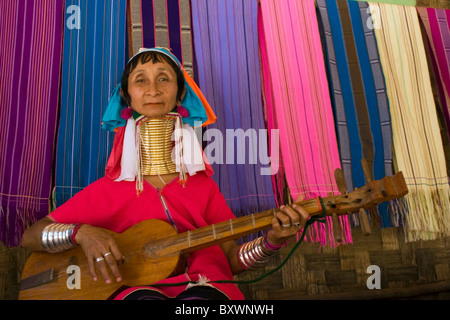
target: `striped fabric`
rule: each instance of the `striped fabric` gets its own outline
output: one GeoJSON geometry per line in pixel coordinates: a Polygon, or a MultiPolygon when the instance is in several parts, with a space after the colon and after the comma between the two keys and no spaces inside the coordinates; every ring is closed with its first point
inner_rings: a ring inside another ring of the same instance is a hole
{"type": "Polygon", "coordinates": [[[78,6],[80,15],[79,28],[68,29],[67,25],[64,34],[64,47],[61,92],[61,105],[60,124],[57,139],[55,199],[57,207],[63,203],[84,187],[103,176],[105,167],[114,138],[113,134],[101,129],[101,118],[106,108],[111,93],[120,81],[126,58],[126,0],[100,0],[96,1],[82,0],[68,0],[66,4],[66,21],[72,21],[73,11],[68,10],[70,6],[78,6]]]}
{"type": "MultiPolygon", "coordinates": [[[[446,9],[450,9],[450,0],[378,0],[372,2],[377,3],[381,3],[399,5],[405,5],[421,7],[438,8],[446,9]]],[[[359,0],[350,0],[353,1],[365,2],[367,1],[359,0]]]]}
{"type": "MultiPolygon", "coordinates": [[[[330,77],[330,83],[333,100],[333,106],[336,119],[340,155],[342,167],[347,181],[348,191],[362,187],[366,182],[361,163],[362,158],[366,159],[370,166],[372,178],[377,180],[393,174],[392,159],[392,130],[390,120],[389,108],[384,79],[379,59],[377,47],[372,25],[366,22],[372,22],[367,3],[343,0],[317,0],[318,7],[325,36],[325,47],[330,77]]],[[[372,222],[376,225],[380,219],[382,228],[392,226],[391,217],[386,203],[382,203],[378,208],[378,214],[373,217],[372,222]]],[[[397,226],[399,219],[393,219],[397,226]]],[[[357,224],[356,216],[352,215],[357,224]]]]}
{"type": "MultiPolygon", "coordinates": [[[[275,148],[272,143],[273,133],[278,131],[275,108],[275,102],[273,94],[272,85],[269,66],[267,62],[269,61],[267,50],[267,46],[266,39],[264,35],[264,29],[261,6],[258,6],[258,31],[259,37],[260,59],[261,78],[263,97],[263,104],[266,117],[266,124],[269,134],[269,146],[271,150],[275,148]]],[[[272,167],[278,169],[275,173],[275,169],[272,176],[272,182],[276,197],[277,206],[289,204],[291,200],[290,195],[286,193],[287,188],[285,176],[285,172],[283,160],[280,154],[280,147],[278,142],[277,147],[277,156],[272,155],[271,158],[272,167]]]]}
{"type": "MultiPolygon", "coordinates": [[[[339,194],[334,177],[334,170],[341,167],[340,162],[333,115],[328,86],[314,1],[293,1],[261,0],[262,18],[264,29],[264,35],[267,46],[261,49],[267,51],[266,59],[262,63],[267,64],[270,79],[263,79],[271,82],[270,92],[264,93],[272,97],[278,127],[280,131],[280,144],[287,184],[291,195],[294,199],[302,193],[306,199],[318,196],[326,197],[330,194],[339,194]]],[[[309,239],[324,244],[335,245],[330,218],[326,226],[320,225],[310,234],[309,239]]],[[[340,218],[344,232],[343,243],[352,242],[347,216],[340,218]]]]}
{"type": "Polygon", "coordinates": [[[190,0],[130,0],[131,32],[133,54],[138,52],[139,48],[143,47],[148,48],[157,46],[161,47],[170,48],[172,53],[182,62],[183,66],[189,75],[193,76],[193,48],[191,34],[190,0]]]}
{"type": "Polygon", "coordinates": [[[209,142],[204,150],[216,172],[213,176],[233,212],[239,216],[273,208],[276,206],[269,167],[265,162],[267,155],[267,132],[260,130],[265,128],[261,94],[261,86],[259,70],[257,16],[257,2],[245,0],[192,0],[193,33],[198,71],[199,85],[213,109],[217,117],[216,123],[210,126],[205,133],[204,140],[209,142]],[[246,158],[240,160],[239,154],[246,158]],[[231,135],[237,135],[236,139],[231,135]]]}
{"type": "Polygon", "coordinates": [[[436,79],[436,83],[438,90],[441,111],[446,127],[446,133],[448,138],[450,139],[450,10],[426,8],[417,8],[420,17],[425,29],[430,49],[430,57],[436,79]]]}
{"type": "Polygon", "coordinates": [[[64,8],[60,0],[21,0],[17,1],[0,1],[0,102],[0,125],[2,134],[0,136],[0,239],[5,245],[15,246],[20,243],[22,233],[27,226],[48,214],[51,189],[53,156],[57,121],[62,44],[63,12],[64,8]]]}
{"type": "MultiPolygon", "coordinates": [[[[380,3],[391,4],[404,5],[415,6],[417,1],[418,0],[377,0],[373,2],[380,3]]],[[[352,1],[365,2],[367,1],[359,0],[350,0],[352,1]]]]}
{"type": "Polygon", "coordinates": [[[407,241],[435,239],[450,234],[450,194],[445,159],[436,111],[436,106],[433,96],[423,41],[417,12],[415,7],[389,5],[369,3],[371,10],[379,12],[380,20],[380,28],[375,28],[375,32],[386,83],[390,106],[393,134],[393,142],[396,169],[403,172],[409,189],[409,194],[404,198],[406,206],[402,213],[405,217],[405,233],[407,241]]]}

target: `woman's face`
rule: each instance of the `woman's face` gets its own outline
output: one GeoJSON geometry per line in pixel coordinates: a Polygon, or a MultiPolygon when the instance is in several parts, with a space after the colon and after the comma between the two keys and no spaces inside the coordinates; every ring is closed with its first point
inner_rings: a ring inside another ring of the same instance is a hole
{"type": "Polygon", "coordinates": [[[149,117],[156,117],[164,115],[172,111],[179,102],[177,98],[178,87],[177,82],[177,76],[175,70],[165,61],[153,63],[152,60],[144,64],[138,63],[136,67],[130,74],[128,80],[128,90],[131,100],[131,108],[140,114],[149,117]]]}

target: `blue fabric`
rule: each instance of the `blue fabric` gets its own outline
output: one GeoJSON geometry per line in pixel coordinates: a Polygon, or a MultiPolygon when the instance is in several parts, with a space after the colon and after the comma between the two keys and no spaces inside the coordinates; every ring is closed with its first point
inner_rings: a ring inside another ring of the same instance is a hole
{"type": "Polygon", "coordinates": [[[326,3],[329,21],[331,27],[337,67],[338,65],[339,78],[344,105],[345,110],[344,110],[347,123],[347,127],[350,140],[350,145],[351,159],[341,159],[351,162],[352,179],[347,179],[347,183],[350,192],[355,187],[360,187],[366,184],[365,183],[364,174],[360,162],[363,157],[362,148],[362,144],[360,140],[360,135],[358,127],[358,123],[350,76],[350,72],[348,68],[346,51],[345,50],[344,36],[342,32],[341,22],[336,0],[327,0],[326,3]]]}
{"type": "Polygon", "coordinates": [[[118,127],[125,126],[126,120],[121,117],[121,112],[127,107],[126,104],[123,104],[120,94],[121,85],[119,84],[113,91],[107,107],[102,119],[102,128],[106,130],[113,131],[118,127]]]}
{"type": "Polygon", "coordinates": [[[67,8],[72,5],[78,6],[80,10],[80,29],[70,29],[65,25],[61,86],[61,105],[60,124],[57,138],[55,191],[56,206],[60,205],[86,186],[104,176],[106,164],[113,144],[114,134],[101,129],[101,120],[107,106],[110,96],[120,79],[127,58],[126,31],[126,0],[111,1],[107,0],[73,0],[65,2],[66,22],[72,15],[71,11],[67,12],[67,8]]]}
{"type": "MultiPolygon", "coordinates": [[[[365,20],[361,19],[361,12],[357,2],[348,1],[349,11],[352,22],[353,32],[360,65],[362,78],[365,89],[366,102],[368,109],[374,149],[373,171],[374,179],[378,180],[383,178],[387,175],[391,175],[392,172],[385,173],[384,156],[384,149],[378,103],[374,81],[374,77],[367,49],[366,40],[364,33],[365,20]]],[[[377,207],[381,218],[383,227],[392,227],[388,210],[388,202],[383,202],[377,207]]]]}
{"type": "MultiPolygon", "coordinates": [[[[337,120],[337,130],[342,167],[345,174],[348,191],[352,191],[355,187],[361,187],[366,183],[360,160],[367,155],[367,159],[372,166],[373,178],[377,180],[392,175],[392,151],[391,144],[392,134],[383,74],[379,61],[378,51],[373,30],[369,29],[366,23],[369,17],[366,3],[349,1],[329,0],[317,0],[320,20],[324,30],[325,38],[324,48],[327,56],[328,68],[330,72],[330,82],[334,112],[337,120]],[[356,51],[356,62],[353,52],[347,52],[353,45],[356,51]],[[370,132],[364,130],[361,125],[370,126],[370,132]],[[367,113],[367,124],[364,117],[367,113]],[[365,96],[361,100],[361,93],[365,96]]],[[[377,208],[382,227],[392,227],[391,216],[388,203],[382,203],[377,208]]]]}

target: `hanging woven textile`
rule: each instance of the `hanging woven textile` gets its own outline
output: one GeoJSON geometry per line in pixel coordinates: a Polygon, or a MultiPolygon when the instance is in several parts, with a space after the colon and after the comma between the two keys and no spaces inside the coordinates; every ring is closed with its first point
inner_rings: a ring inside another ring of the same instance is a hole
{"type": "Polygon", "coordinates": [[[2,133],[0,137],[0,239],[5,245],[14,246],[20,244],[22,234],[26,227],[48,214],[52,182],[52,169],[59,98],[59,90],[62,44],[63,10],[62,0],[36,0],[34,1],[2,1],[0,5],[0,28],[1,32],[0,61],[0,125],[2,133]]]}
{"type": "Polygon", "coordinates": [[[404,228],[407,241],[436,239],[450,234],[450,190],[448,181],[446,164],[436,111],[436,106],[432,92],[426,56],[417,12],[415,7],[379,4],[370,2],[371,12],[376,13],[378,17],[377,26],[375,32],[386,83],[390,106],[393,133],[394,163],[398,171],[402,171],[409,189],[409,194],[404,198],[405,206],[401,212],[404,216],[404,228]]]}
{"type": "Polygon", "coordinates": [[[257,1],[239,0],[224,1],[220,0],[192,0],[193,29],[199,85],[217,116],[217,121],[205,132],[203,140],[207,142],[205,150],[215,172],[213,178],[217,183],[229,206],[237,216],[258,212],[276,207],[275,198],[271,178],[271,169],[268,161],[267,138],[261,98],[261,85],[259,67],[257,19],[257,1]]]}
{"type": "MultiPolygon", "coordinates": [[[[261,62],[267,65],[270,79],[263,79],[271,82],[271,86],[265,86],[271,91],[264,94],[272,96],[275,115],[280,134],[280,145],[288,189],[294,200],[299,195],[304,195],[306,199],[320,196],[325,197],[331,194],[339,194],[334,177],[334,170],[341,167],[326,72],[314,1],[289,1],[261,0],[262,19],[264,32],[266,47],[261,49],[267,52],[266,59],[261,62]]],[[[310,241],[318,241],[322,244],[335,245],[331,219],[327,219],[327,225],[315,225],[309,235],[310,241]]],[[[347,216],[341,217],[340,221],[343,232],[343,243],[351,242],[350,229],[347,216]]]]}
{"type": "Polygon", "coordinates": [[[64,47],[61,92],[61,104],[60,125],[57,138],[56,185],[55,190],[56,206],[60,205],[89,184],[104,176],[106,163],[113,144],[114,134],[101,129],[101,120],[107,106],[111,93],[120,80],[125,63],[126,55],[126,0],[103,0],[95,1],[83,0],[81,1],[66,1],[66,20],[71,21],[75,18],[79,18],[78,24],[67,26],[64,33],[64,47]]]}
{"type": "MultiPolygon", "coordinates": [[[[448,1],[449,0],[377,0],[376,3],[381,3],[399,5],[405,5],[421,7],[426,7],[441,8],[448,9],[450,5],[448,1]]],[[[355,0],[360,2],[364,2],[366,1],[360,0],[355,0]]],[[[354,0],[349,0],[352,1],[356,1],[354,0]]]]}
{"type": "MultiPolygon", "coordinates": [[[[349,192],[366,184],[366,182],[360,159],[364,158],[370,166],[372,179],[378,180],[393,174],[392,161],[392,132],[390,120],[389,108],[384,79],[380,62],[374,33],[370,23],[371,19],[367,3],[343,0],[317,0],[320,17],[319,21],[323,26],[325,37],[325,48],[327,55],[333,106],[337,125],[336,131],[338,136],[341,162],[349,192]]],[[[387,203],[382,203],[373,211],[372,223],[377,225],[379,221],[382,227],[392,227],[391,217],[387,203]]],[[[398,219],[393,219],[395,226],[399,226],[398,219]]],[[[358,224],[357,216],[351,215],[358,224]]]]}
{"type": "Polygon", "coordinates": [[[450,10],[427,8],[417,8],[427,36],[430,52],[430,58],[436,81],[440,104],[440,111],[444,120],[446,129],[445,129],[447,137],[450,138],[450,10]]]}
{"type": "Polygon", "coordinates": [[[140,48],[151,48],[156,46],[169,48],[174,55],[179,59],[187,73],[192,76],[193,63],[192,60],[193,54],[192,50],[190,4],[190,0],[129,0],[130,6],[131,29],[129,30],[132,52],[130,52],[130,56],[138,52],[140,48]]]}
{"type": "MultiPolygon", "coordinates": [[[[412,6],[416,6],[416,4],[417,0],[378,0],[374,2],[381,3],[392,4],[407,5],[412,6]]],[[[365,2],[367,1],[359,0],[349,0],[352,1],[365,2]]],[[[424,1],[431,1],[429,0],[421,0],[424,1]]],[[[430,0],[433,1],[435,0],[430,0]]]]}
{"type": "MultiPolygon", "coordinates": [[[[279,134],[276,117],[275,106],[270,73],[270,69],[268,65],[268,57],[266,40],[264,36],[264,28],[262,20],[262,13],[261,6],[258,6],[258,27],[260,55],[261,80],[263,96],[263,105],[265,113],[266,123],[269,135],[269,147],[271,150],[275,147],[272,143],[273,133],[278,133],[277,140],[279,140],[279,134]]],[[[276,146],[278,151],[276,155],[271,157],[272,167],[278,169],[272,173],[272,184],[275,192],[277,204],[279,206],[289,204],[292,200],[286,189],[287,188],[283,160],[281,156],[279,142],[276,146]]]]}

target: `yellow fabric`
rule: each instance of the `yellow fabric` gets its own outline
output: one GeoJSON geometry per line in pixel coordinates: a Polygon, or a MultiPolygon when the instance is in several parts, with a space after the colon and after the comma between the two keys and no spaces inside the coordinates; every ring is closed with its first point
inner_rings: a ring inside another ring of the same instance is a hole
{"type": "Polygon", "coordinates": [[[375,32],[388,93],[393,132],[394,159],[397,171],[403,171],[410,193],[404,198],[406,207],[403,211],[405,220],[405,232],[407,241],[428,240],[450,235],[450,208],[449,199],[450,195],[445,158],[436,110],[436,106],[432,91],[423,41],[416,8],[407,6],[382,4],[369,2],[372,14],[377,13],[379,20],[375,32]]]}

